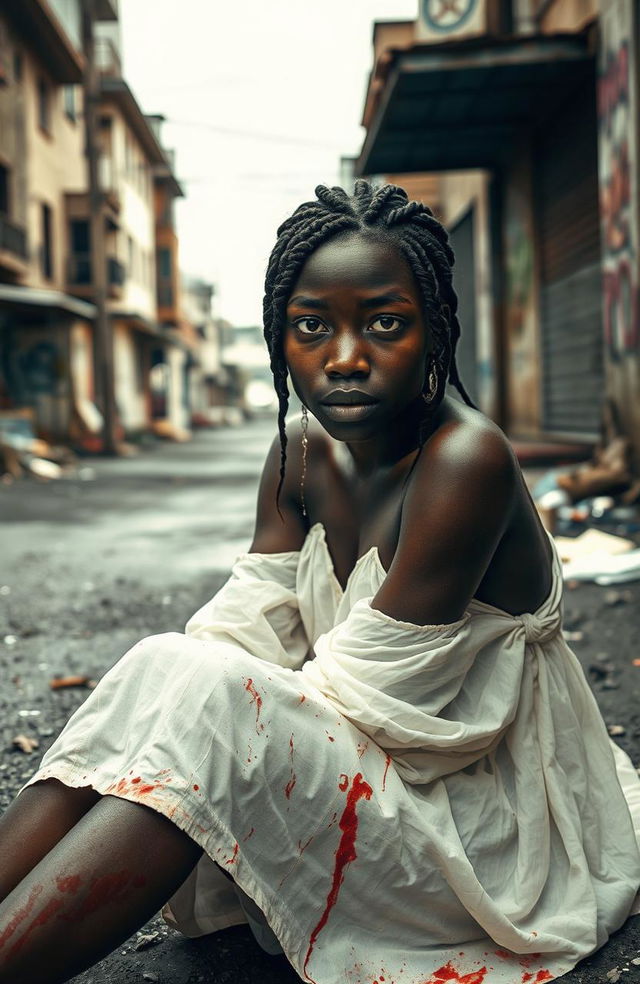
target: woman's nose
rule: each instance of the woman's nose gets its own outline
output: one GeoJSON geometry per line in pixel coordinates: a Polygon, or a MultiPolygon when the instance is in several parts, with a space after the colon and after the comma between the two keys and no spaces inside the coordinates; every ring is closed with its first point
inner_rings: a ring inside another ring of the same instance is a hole
{"type": "Polygon", "coordinates": [[[328,376],[350,376],[355,375],[360,377],[368,375],[370,371],[370,364],[365,342],[362,338],[350,333],[338,333],[335,337],[329,351],[325,364],[325,371],[328,376]]]}

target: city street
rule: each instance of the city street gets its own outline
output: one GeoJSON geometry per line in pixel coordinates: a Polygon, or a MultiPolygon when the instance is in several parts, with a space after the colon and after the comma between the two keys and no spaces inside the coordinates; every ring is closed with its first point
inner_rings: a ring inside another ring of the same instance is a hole
{"type": "MultiPolygon", "coordinates": [[[[88,695],[86,687],[50,688],[53,678],[77,675],[97,681],[125,650],[143,636],[182,628],[189,615],[220,587],[236,554],[247,548],[252,534],[257,483],[264,454],[274,432],[273,421],[258,420],[233,428],[198,432],[189,444],[159,444],[131,459],[83,459],[75,476],[47,484],[25,479],[0,488],[0,808],[4,809],[72,712],[88,695]],[[30,754],[13,746],[13,739],[19,734],[39,743],[30,754]]],[[[157,918],[110,957],[75,979],[82,984],[130,984],[140,981],[179,984],[292,984],[299,979],[284,959],[265,956],[244,926],[193,941],[178,936],[157,918]]],[[[576,634],[573,644],[592,685],[606,722],[620,743],[640,766],[640,667],[635,665],[640,624],[640,581],[614,590],[584,584],[566,592],[566,628],[576,634]]],[[[640,966],[629,962],[640,957],[640,917],[635,917],[601,952],[561,980],[577,984],[616,983],[615,967],[623,980],[640,981],[640,966]]]]}

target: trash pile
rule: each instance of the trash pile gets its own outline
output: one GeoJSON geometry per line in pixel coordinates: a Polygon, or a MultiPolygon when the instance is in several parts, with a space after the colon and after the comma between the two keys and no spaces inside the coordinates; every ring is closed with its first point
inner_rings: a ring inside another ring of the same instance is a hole
{"type": "Polygon", "coordinates": [[[45,481],[61,478],[66,472],[75,466],[77,456],[67,447],[53,445],[35,435],[31,411],[27,409],[0,412],[0,481],[7,486],[26,474],[45,481]]]}
{"type": "Polygon", "coordinates": [[[574,467],[556,468],[546,473],[532,490],[533,498],[546,529],[554,536],[563,564],[564,579],[568,581],[592,581],[601,585],[611,585],[640,579],[640,480],[632,471],[632,449],[629,440],[619,433],[612,404],[606,403],[604,413],[602,436],[591,460],[574,467]]]}

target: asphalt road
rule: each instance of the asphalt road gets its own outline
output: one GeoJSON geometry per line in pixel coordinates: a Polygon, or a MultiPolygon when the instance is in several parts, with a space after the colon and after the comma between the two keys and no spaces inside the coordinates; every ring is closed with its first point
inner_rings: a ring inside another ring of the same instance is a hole
{"type": "MultiPolygon", "coordinates": [[[[37,760],[87,693],[85,689],[52,690],[48,683],[57,675],[82,674],[98,680],[126,649],[145,635],[182,628],[189,615],[217,590],[226,577],[233,557],[250,543],[259,470],[274,429],[271,422],[257,421],[236,428],[198,433],[189,445],[161,444],[132,459],[83,461],[77,475],[47,485],[25,480],[0,489],[0,810],[5,807],[37,764],[37,760]],[[13,748],[12,741],[19,732],[39,742],[39,748],[30,755],[13,748]]],[[[130,984],[147,980],[170,984],[293,984],[299,979],[283,959],[264,956],[246,928],[234,928],[194,942],[169,931],[158,918],[97,966],[74,979],[80,984],[130,984]],[[143,934],[151,937],[146,947],[138,948],[143,934]]],[[[640,583],[613,592],[586,584],[566,593],[566,626],[584,636],[573,645],[589,676],[607,724],[624,729],[617,739],[640,767],[640,669],[631,663],[637,657],[640,622],[640,583]],[[598,665],[611,661],[613,672],[597,673],[598,665]]],[[[640,981],[640,966],[629,962],[640,956],[640,918],[635,918],[598,954],[562,979],[573,984],[615,983],[612,969],[619,968],[621,980],[640,981]]]]}

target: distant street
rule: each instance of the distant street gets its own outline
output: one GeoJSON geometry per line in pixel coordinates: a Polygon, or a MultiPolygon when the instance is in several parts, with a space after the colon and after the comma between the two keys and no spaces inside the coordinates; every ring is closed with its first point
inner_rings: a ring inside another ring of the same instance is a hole
{"type": "MultiPolygon", "coordinates": [[[[6,806],[72,712],[86,698],[87,688],[51,689],[50,682],[55,676],[80,675],[97,680],[139,637],[182,628],[189,615],[219,588],[236,554],[248,547],[253,529],[257,484],[264,455],[275,430],[273,421],[259,420],[234,428],[200,432],[188,444],[160,444],[128,460],[85,459],[74,477],[43,485],[26,479],[0,490],[0,810],[6,806]],[[40,744],[30,755],[12,747],[13,739],[19,734],[40,744]]],[[[631,664],[640,654],[640,582],[611,591],[588,584],[566,592],[566,623],[609,727],[617,727],[617,739],[640,765],[640,668],[631,664]]],[[[77,977],[78,984],[129,984],[146,981],[174,984],[293,984],[299,979],[283,959],[264,956],[245,927],[233,929],[199,941],[189,941],[167,930],[157,917],[145,930],[151,939],[133,938],[95,968],[77,977]]],[[[628,962],[640,956],[638,917],[599,954],[563,979],[574,984],[598,984],[612,968],[629,967],[628,982],[640,980],[640,968],[628,962]]]]}

